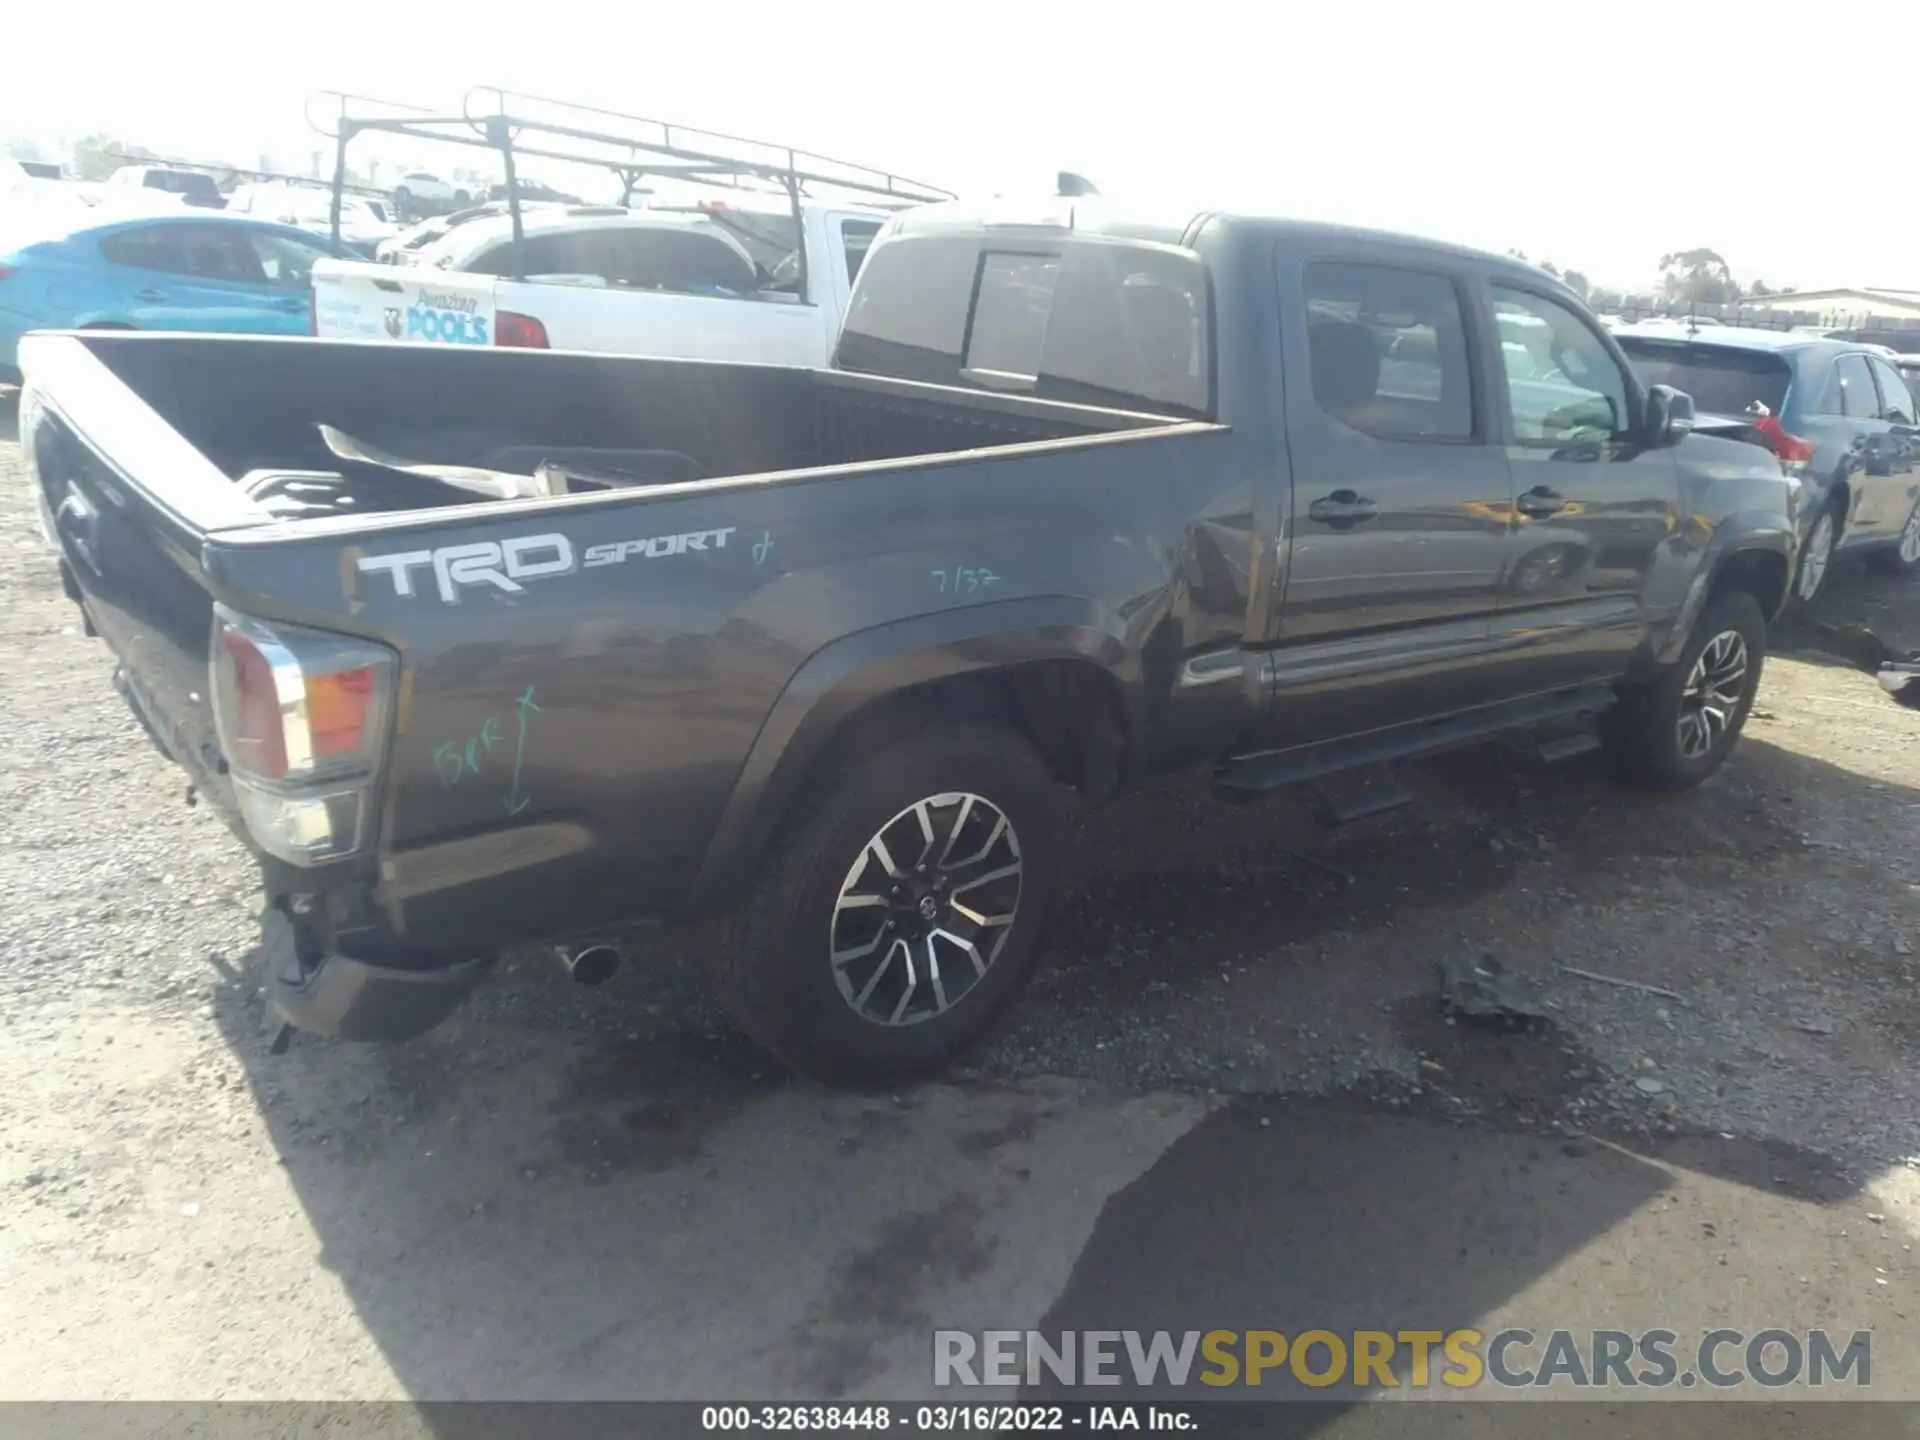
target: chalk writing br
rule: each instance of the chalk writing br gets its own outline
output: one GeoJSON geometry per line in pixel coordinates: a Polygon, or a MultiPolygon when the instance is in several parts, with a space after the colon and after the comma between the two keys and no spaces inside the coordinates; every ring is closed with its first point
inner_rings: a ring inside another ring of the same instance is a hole
{"type": "Polygon", "coordinates": [[[971,566],[958,566],[951,569],[937,569],[929,572],[941,593],[957,595],[975,593],[1001,583],[1002,577],[983,567],[971,566]]]}
{"type": "MultiPolygon", "coordinates": [[[[508,736],[496,717],[487,717],[472,734],[457,740],[439,742],[432,748],[432,760],[443,787],[451,789],[486,771],[497,774],[504,760],[504,755],[489,762],[489,753],[506,743],[508,736]]],[[[542,712],[534,697],[534,688],[530,685],[514,702],[511,761],[507,763],[507,790],[502,803],[507,814],[512,815],[524,810],[531,801],[522,786],[527,735],[535,716],[542,712]]]]}

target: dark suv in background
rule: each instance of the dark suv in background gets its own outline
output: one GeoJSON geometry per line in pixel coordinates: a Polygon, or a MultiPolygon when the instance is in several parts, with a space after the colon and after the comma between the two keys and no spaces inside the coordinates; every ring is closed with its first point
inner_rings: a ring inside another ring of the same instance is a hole
{"type": "Polygon", "coordinates": [[[1793,593],[1802,604],[1814,599],[1838,554],[1856,551],[1897,572],[1920,567],[1920,438],[1913,392],[1893,362],[1877,349],[1862,342],[1726,326],[1695,330],[1656,322],[1620,328],[1614,337],[1647,383],[1669,385],[1692,396],[1701,419],[1743,418],[1805,487],[1799,512],[1800,558],[1793,593]]]}

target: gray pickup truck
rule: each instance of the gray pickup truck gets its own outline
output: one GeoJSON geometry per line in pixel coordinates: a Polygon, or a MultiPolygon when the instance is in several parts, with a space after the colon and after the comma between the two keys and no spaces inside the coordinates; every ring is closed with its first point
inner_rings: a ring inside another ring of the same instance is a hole
{"type": "Polygon", "coordinates": [[[1032,968],[1059,883],[1068,790],[1095,804],[1158,772],[1207,765],[1221,791],[1244,796],[1493,736],[1523,736],[1550,756],[1598,745],[1625,779],[1676,790],[1710,775],[1741,733],[1794,557],[1796,487],[1767,450],[1696,431],[1686,395],[1643,384],[1576,296],[1526,264],[1409,238],[1234,216],[1122,217],[1085,199],[1026,214],[928,206],[890,220],[865,264],[831,371],[498,349],[93,333],[32,335],[24,344],[23,443],[68,590],[119,659],[118,684],[153,736],[257,853],[264,880],[264,984],[292,1026],[363,1038],[406,1038],[446,1017],[505,947],[550,943],[586,978],[608,970],[608,940],[640,921],[724,916],[713,979],[744,1028],[801,1072],[862,1082],[932,1071],[982,1031],[1032,968]]]}

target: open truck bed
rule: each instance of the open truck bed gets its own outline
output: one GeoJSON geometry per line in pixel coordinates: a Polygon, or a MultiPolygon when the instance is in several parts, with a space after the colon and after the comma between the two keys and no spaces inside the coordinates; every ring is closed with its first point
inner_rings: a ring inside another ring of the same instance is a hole
{"type": "MultiPolygon", "coordinates": [[[[1131,490],[1173,492],[1183,450],[1219,427],[831,372],[598,356],[249,339],[89,334],[30,337],[22,438],[68,589],[120,660],[120,686],[161,745],[260,854],[272,909],[300,932],[295,978],[332,974],[336,992],[281,997],[306,1025],[354,1033],[405,1033],[439,1018],[440,989],[403,982],[519,941],[555,939],[696,907],[722,888],[758,789],[752,753],[808,660],[861,631],[929,617],[962,642],[970,607],[1025,610],[1062,627],[1090,617],[1053,596],[1058,554],[1114,528],[1100,513],[1124,448],[1131,490]],[[245,690],[235,653],[276,690],[265,720],[216,715],[222,690],[245,690]],[[391,971],[418,1006],[362,1003],[367,976],[391,971]],[[249,724],[274,730],[275,764],[248,775],[249,724]],[[351,674],[365,694],[316,691],[315,667],[351,674]],[[340,741],[323,711],[343,703],[368,732],[340,741]],[[475,490],[526,483],[558,493],[494,499],[475,490]]],[[[1144,530],[1178,534],[1184,504],[1144,504],[1144,530]]]]}

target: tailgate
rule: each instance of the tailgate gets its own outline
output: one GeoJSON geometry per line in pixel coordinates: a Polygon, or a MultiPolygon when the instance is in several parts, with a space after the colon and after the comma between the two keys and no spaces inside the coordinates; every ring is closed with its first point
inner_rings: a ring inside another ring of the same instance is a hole
{"type": "Polygon", "coordinates": [[[158,746],[232,815],[208,692],[208,659],[213,603],[200,565],[201,541],[208,529],[247,523],[258,516],[221,473],[129,393],[76,341],[56,336],[32,336],[22,343],[21,358],[26,377],[20,408],[20,443],[46,534],[58,552],[63,586],[119,661],[114,683],[158,746]],[[134,481],[110,456],[140,456],[143,474],[162,477],[158,489],[134,481]]]}
{"type": "Polygon", "coordinates": [[[315,333],[322,338],[376,340],[413,344],[492,345],[495,309],[494,283],[491,277],[419,270],[412,267],[328,259],[316,263],[312,273],[315,333]]]}

